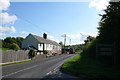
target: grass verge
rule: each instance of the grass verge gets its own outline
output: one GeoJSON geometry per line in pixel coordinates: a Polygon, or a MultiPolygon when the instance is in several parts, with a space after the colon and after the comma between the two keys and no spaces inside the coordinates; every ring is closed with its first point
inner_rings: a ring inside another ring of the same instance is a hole
{"type": "Polygon", "coordinates": [[[118,79],[120,80],[120,67],[110,66],[103,64],[100,62],[96,62],[98,61],[89,58],[86,54],[82,53],[80,54],[79,54],[65,62],[61,67],[61,71],[70,73],[78,77],[83,77],[92,79],[103,80],[110,79],[114,80],[118,79]]]}
{"type": "Polygon", "coordinates": [[[26,62],[32,61],[29,59],[25,60],[17,61],[13,62],[9,62],[4,64],[0,64],[0,66],[4,66],[8,65],[21,63],[26,62]]]}
{"type": "Polygon", "coordinates": [[[5,51],[10,49],[6,48],[0,48],[0,50],[1,50],[5,51]]]}

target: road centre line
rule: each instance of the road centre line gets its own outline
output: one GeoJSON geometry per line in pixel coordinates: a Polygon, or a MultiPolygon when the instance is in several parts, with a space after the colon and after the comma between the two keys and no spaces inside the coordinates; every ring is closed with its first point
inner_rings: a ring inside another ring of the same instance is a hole
{"type": "Polygon", "coordinates": [[[34,66],[23,69],[12,73],[8,74],[4,76],[2,76],[2,78],[10,76],[14,74],[16,74],[23,71],[33,68],[37,67],[39,65],[34,65],[34,66]]]}

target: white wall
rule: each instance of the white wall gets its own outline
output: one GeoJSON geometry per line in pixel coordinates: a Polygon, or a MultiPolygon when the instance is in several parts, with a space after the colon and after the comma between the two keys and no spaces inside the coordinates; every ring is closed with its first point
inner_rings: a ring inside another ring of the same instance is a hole
{"type": "Polygon", "coordinates": [[[38,45],[38,50],[43,50],[43,45],[44,44],[40,43],[38,45]]]}
{"type": "Polygon", "coordinates": [[[44,44],[44,49],[47,50],[53,50],[53,45],[49,44],[44,44]]]}

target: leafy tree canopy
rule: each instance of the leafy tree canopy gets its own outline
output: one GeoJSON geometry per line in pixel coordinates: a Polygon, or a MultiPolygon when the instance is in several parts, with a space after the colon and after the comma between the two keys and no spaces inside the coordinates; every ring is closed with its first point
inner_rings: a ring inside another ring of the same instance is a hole
{"type": "Polygon", "coordinates": [[[15,37],[17,38],[13,37],[7,37],[3,40],[2,41],[2,47],[5,48],[14,49],[12,48],[14,47],[11,48],[11,46],[16,46],[15,45],[20,48],[17,49],[21,48],[21,43],[23,39],[24,41],[24,38],[20,37],[15,37]]]}
{"type": "Polygon", "coordinates": [[[110,4],[107,8],[105,11],[104,9],[105,13],[106,14],[101,15],[102,17],[99,23],[99,26],[101,27],[98,27],[99,31],[99,36],[98,37],[100,38],[98,38],[100,42],[111,43],[112,43],[118,40],[119,42],[120,40],[120,34],[119,36],[120,32],[120,2],[110,2],[110,4]]]}
{"type": "Polygon", "coordinates": [[[16,43],[12,43],[10,47],[10,49],[16,50],[16,51],[20,49],[18,45],[16,43]]]}

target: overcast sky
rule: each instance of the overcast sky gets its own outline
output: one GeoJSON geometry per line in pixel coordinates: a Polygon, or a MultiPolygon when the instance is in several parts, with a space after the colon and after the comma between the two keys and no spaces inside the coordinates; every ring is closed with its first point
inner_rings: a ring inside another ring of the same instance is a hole
{"type": "Polygon", "coordinates": [[[71,38],[71,44],[81,44],[87,35],[96,36],[98,31],[97,28],[99,26],[98,23],[99,22],[101,17],[97,14],[102,14],[104,9],[106,9],[109,0],[75,0],[74,2],[71,0],[64,2],[59,0],[56,1],[52,0],[46,0],[50,2],[46,2],[35,0],[33,3],[33,0],[23,0],[24,2],[17,0],[19,2],[15,2],[15,0],[12,0],[11,2],[8,0],[0,0],[0,37],[3,39],[10,36],[13,37],[19,37],[17,36],[25,37],[30,33],[32,33],[41,36],[44,32],[48,34],[48,38],[54,40],[58,42],[62,41],[62,43],[64,38],[61,36],[65,34],[67,35],[67,44],[70,44],[69,41],[71,38]]]}

